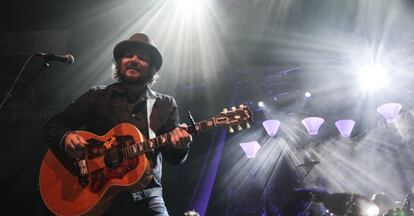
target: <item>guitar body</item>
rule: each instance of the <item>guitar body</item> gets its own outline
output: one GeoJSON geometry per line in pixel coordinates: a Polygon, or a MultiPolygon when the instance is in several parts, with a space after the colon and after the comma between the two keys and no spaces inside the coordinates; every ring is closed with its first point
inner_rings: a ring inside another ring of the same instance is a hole
{"type": "MultiPolygon", "coordinates": [[[[141,133],[134,125],[127,123],[121,123],[113,128],[104,135],[100,136],[84,131],[77,131],[88,143],[84,158],[77,160],[71,158],[61,150],[48,150],[41,164],[39,178],[39,185],[42,198],[47,207],[56,215],[102,215],[112,203],[117,194],[122,191],[136,192],[146,187],[152,179],[152,164],[146,157],[144,153],[171,143],[173,132],[168,132],[157,137],[145,140],[141,133]]],[[[238,130],[242,129],[240,124],[246,123],[246,128],[250,127],[249,122],[253,122],[251,110],[241,104],[239,108],[233,107],[229,110],[225,109],[218,116],[195,123],[186,129],[190,134],[197,134],[204,130],[218,126],[230,126],[237,125],[238,130]]]]}
{"type": "Polygon", "coordinates": [[[89,132],[81,131],[76,132],[89,142],[88,149],[87,166],[89,175],[87,177],[88,184],[82,186],[78,177],[80,172],[75,160],[68,157],[64,154],[58,153],[48,150],[41,164],[39,179],[40,192],[43,200],[48,208],[56,215],[100,215],[104,213],[111,204],[117,194],[121,191],[137,191],[143,189],[152,180],[151,171],[151,165],[144,153],[135,157],[123,160],[119,163],[113,158],[114,163],[109,163],[107,158],[108,154],[114,154],[110,150],[120,146],[125,146],[135,143],[141,143],[144,139],[138,129],[131,124],[123,123],[114,127],[103,136],[99,136],[89,132]]]}

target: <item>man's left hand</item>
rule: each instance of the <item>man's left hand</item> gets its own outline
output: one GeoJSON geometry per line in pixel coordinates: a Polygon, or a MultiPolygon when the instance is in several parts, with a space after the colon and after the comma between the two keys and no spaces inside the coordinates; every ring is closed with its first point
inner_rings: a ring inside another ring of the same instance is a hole
{"type": "Polygon", "coordinates": [[[189,144],[192,140],[192,138],[191,134],[188,133],[186,124],[183,124],[178,127],[174,129],[171,133],[171,139],[172,143],[171,144],[174,149],[183,149],[187,148],[189,144]]]}

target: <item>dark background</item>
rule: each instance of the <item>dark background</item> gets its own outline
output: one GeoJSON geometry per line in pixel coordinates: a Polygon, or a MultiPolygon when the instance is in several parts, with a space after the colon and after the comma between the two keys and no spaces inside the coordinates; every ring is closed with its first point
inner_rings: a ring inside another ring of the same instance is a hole
{"type": "MultiPolygon", "coordinates": [[[[42,0],[37,1],[17,0],[0,2],[0,92],[3,97],[29,55],[41,50],[73,54],[76,60],[74,65],[65,65],[54,62],[21,92],[0,114],[2,146],[0,189],[0,213],[4,215],[40,215],[49,214],[41,200],[38,189],[38,175],[40,163],[47,147],[39,136],[47,119],[65,107],[91,86],[111,83],[112,50],[115,44],[136,32],[146,32],[158,43],[164,57],[164,65],[160,72],[160,79],[153,89],[175,96],[183,123],[187,122],[186,111],[190,110],[197,121],[216,115],[223,108],[245,103],[253,109],[256,121],[252,128],[235,135],[228,135],[220,129],[214,129],[195,138],[188,161],[179,167],[165,165],[163,179],[165,199],[171,215],[180,215],[196,206],[199,197],[207,196],[209,200],[206,215],[270,215],[285,202],[294,187],[321,187],[332,192],[355,192],[368,196],[381,191],[388,193],[395,200],[401,200],[413,185],[412,117],[413,15],[413,1],[391,1],[324,0],[250,1],[246,0],[204,1],[198,9],[193,6],[193,15],[204,15],[200,20],[190,17],[185,25],[176,20],[184,14],[174,4],[180,1],[144,1],[86,0],[80,1],[42,0]],[[380,60],[388,66],[391,84],[380,92],[368,95],[360,93],[352,66],[365,60],[367,49],[372,55],[370,59],[380,60]],[[374,109],[383,102],[401,102],[403,107],[399,124],[388,126],[374,109]],[[325,123],[317,137],[309,138],[300,120],[308,115],[325,117],[325,123]],[[350,140],[339,138],[333,122],[342,118],[353,118],[357,123],[350,140]],[[297,183],[304,172],[295,173],[294,167],[310,157],[322,161],[302,185],[297,183]],[[268,138],[260,123],[267,118],[277,118],[282,121],[281,129],[276,138],[268,138]],[[246,160],[238,143],[256,140],[263,146],[255,159],[246,160]],[[209,176],[215,179],[210,197],[202,189],[202,184],[209,176]],[[266,108],[256,107],[259,100],[265,101],[266,108]],[[221,134],[227,135],[223,147],[220,143],[221,134]],[[307,90],[313,93],[309,100],[303,96],[307,90]],[[216,172],[208,169],[216,163],[216,172]]],[[[40,59],[34,59],[29,64],[20,84],[26,82],[42,63],[40,59]]]]}

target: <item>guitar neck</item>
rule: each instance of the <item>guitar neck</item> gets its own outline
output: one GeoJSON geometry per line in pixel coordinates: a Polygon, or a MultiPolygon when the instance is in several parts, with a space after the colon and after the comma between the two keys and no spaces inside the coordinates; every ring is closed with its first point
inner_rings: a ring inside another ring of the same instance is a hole
{"type": "MultiPolygon", "coordinates": [[[[122,149],[123,152],[125,157],[128,158],[134,157],[146,152],[148,152],[160,147],[171,143],[172,141],[172,131],[158,136],[154,138],[148,139],[140,143],[135,144],[124,147],[122,149]]],[[[190,134],[195,135],[199,133],[208,129],[213,128],[219,125],[219,119],[215,117],[208,119],[199,122],[189,127],[188,128],[187,130],[190,134]]]]}

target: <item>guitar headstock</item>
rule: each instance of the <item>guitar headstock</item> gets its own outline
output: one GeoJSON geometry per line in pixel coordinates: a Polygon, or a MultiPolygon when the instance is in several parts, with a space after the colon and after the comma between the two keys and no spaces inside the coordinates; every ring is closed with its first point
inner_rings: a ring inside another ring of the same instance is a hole
{"type": "Polygon", "coordinates": [[[254,122],[253,121],[253,116],[251,110],[246,106],[242,104],[238,108],[234,107],[230,109],[225,109],[215,118],[216,122],[217,125],[230,127],[229,128],[229,132],[234,134],[234,130],[232,126],[236,126],[237,130],[240,131],[243,129],[242,125],[245,125],[246,128],[250,128],[250,123],[254,122]]]}

